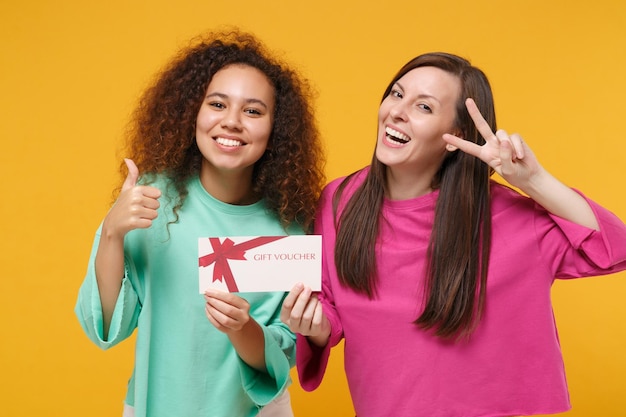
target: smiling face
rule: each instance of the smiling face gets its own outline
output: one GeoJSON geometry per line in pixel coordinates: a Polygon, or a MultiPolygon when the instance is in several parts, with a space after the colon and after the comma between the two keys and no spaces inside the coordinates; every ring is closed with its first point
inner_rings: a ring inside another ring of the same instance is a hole
{"type": "Polygon", "coordinates": [[[209,83],[204,100],[198,113],[196,123],[196,141],[203,158],[200,176],[204,183],[215,176],[228,176],[251,182],[254,165],[261,157],[266,150],[272,129],[275,103],[274,97],[275,91],[268,78],[258,69],[244,65],[230,65],[218,71],[209,83]]]}
{"type": "Polygon", "coordinates": [[[387,170],[393,174],[427,177],[428,181],[432,179],[442,162],[446,152],[442,134],[455,132],[456,106],[461,90],[460,80],[450,73],[435,67],[427,66],[413,69],[400,78],[393,86],[390,92],[380,105],[376,158],[387,166],[387,170]]]}

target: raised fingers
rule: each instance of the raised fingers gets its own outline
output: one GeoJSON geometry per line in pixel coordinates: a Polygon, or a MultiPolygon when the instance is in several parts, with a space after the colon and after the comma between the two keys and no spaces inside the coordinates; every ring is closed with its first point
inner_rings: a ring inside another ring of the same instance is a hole
{"type": "Polygon", "coordinates": [[[467,110],[475,125],[478,131],[485,140],[487,142],[497,140],[496,136],[487,122],[482,115],[475,102],[472,98],[467,98],[465,102],[467,110]]]}
{"type": "Polygon", "coordinates": [[[518,159],[523,159],[525,155],[524,143],[522,138],[520,134],[515,133],[510,136],[511,142],[513,146],[515,157],[518,159]]]}

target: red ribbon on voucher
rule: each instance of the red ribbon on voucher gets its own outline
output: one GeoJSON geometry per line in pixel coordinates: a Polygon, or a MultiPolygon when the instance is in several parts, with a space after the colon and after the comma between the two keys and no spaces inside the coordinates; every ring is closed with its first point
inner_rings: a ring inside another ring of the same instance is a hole
{"type": "Polygon", "coordinates": [[[205,267],[209,266],[215,262],[213,273],[213,281],[225,282],[229,292],[238,292],[238,288],[230,267],[228,260],[246,260],[245,255],[246,250],[258,247],[286,237],[287,236],[266,236],[252,239],[248,241],[237,244],[227,237],[224,242],[220,242],[219,238],[208,238],[215,253],[199,257],[199,267],[205,267]]]}

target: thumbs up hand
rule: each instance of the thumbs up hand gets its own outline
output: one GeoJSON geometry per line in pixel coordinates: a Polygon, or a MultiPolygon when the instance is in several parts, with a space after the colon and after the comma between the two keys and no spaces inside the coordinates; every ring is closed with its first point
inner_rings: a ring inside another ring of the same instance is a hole
{"type": "Polygon", "coordinates": [[[147,228],[151,226],[153,221],[157,216],[157,210],[160,206],[158,199],[161,195],[160,190],[156,187],[141,185],[136,185],[139,176],[139,172],[137,167],[133,161],[129,159],[124,159],[128,169],[128,174],[124,182],[119,196],[115,203],[105,218],[103,225],[103,234],[114,238],[121,239],[130,231],[139,228],[147,228]]]}

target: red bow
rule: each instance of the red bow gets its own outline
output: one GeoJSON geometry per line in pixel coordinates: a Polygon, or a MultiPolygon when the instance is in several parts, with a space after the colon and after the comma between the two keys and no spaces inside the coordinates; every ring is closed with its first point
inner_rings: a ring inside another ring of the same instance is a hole
{"type": "Polygon", "coordinates": [[[245,255],[245,251],[286,237],[287,236],[272,236],[268,237],[259,237],[235,245],[231,239],[227,238],[221,244],[219,238],[209,238],[214,253],[199,257],[199,267],[206,267],[214,263],[213,277],[213,281],[222,281],[223,277],[229,292],[238,292],[238,288],[228,262],[228,259],[241,260],[246,260],[245,255]]]}

